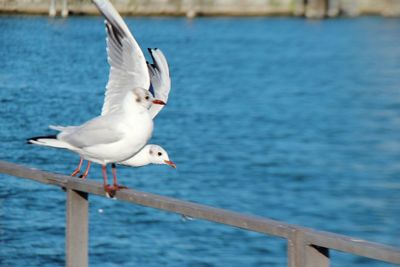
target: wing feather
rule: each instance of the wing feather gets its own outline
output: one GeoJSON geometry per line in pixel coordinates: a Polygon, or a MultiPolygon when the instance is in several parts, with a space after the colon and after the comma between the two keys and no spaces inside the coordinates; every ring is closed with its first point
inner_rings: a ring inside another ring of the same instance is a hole
{"type": "Polygon", "coordinates": [[[80,126],[66,127],[62,128],[62,132],[58,135],[58,139],[62,140],[75,147],[80,148],[84,148],[97,145],[103,144],[107,144],[119,141],[124,137],[124,133],[122,131],[118,131],[118,125],[114,122],[118,121],[118,115],[110,114],[111,115],[97,117],[87,122],[80,126]]]}
{"type": "MultiPolygon", "coordinates": [[[[169,67],[166,59],[163,53],[160,49],[154,48],[156,49],[152,49],[148,49],[153,61],[153,64],[147,63],[150,75],[151,83],[153,90],[155,98],[163,101],[167,103],[171,86],[171,81],[169,71],[169,67]]],[[[153,119],[158,113],[159,113],[164,106],[160,105],[152,105],[149,111],[153,119]]]]}
{"type": "Polygon", "coordinates": [[[150,85],[150,79],[144,55],[138,44],[129,30],[127,25],[117,11],[108,0],[93,0],[94,3],[106,19],[105,23],[107,36],[106,40],[107,46],[108,62],[110,65],[109,79],[106,87],[105,98],[101,114],[103,115],[114,112],[119,110],[121,106],[122,100],[128,90],[138,87],[148,89],[150,85]]]}

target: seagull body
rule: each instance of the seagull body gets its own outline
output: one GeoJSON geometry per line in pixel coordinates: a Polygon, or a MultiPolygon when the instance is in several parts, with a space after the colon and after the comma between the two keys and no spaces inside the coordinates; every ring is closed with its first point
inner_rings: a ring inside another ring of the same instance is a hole
{"type": "Polygon", "coordinates": [[[147,108],[149,107],[150,103],[149,101],[140,104],[136,102],[136,98],[142,97],[138,93],[150,98],[148,90],[137,88],[128,93],[124,99],[122,107],[119,111],[92,119],[79,126],[62,127],[60,126],[53,126],[50,128],[61,131],[57,136],[50,138],[39,137],[29,139],[30,143],[41,145],[67,149],[79,154],[83,159],[104,165],[125,160],[131,157],[139,151],[148,141],[152,135],[153,127],[153,123],[147,108]]]}
{"type": "Polygon", "coordinates": [[[89,171],[91,162],[95,162],[101,164],[104,181],[104,189],[108,195],[114,196],[116,191],[125,187],[118,185],[115,167],[116,162],[123,161],[130,158],[138,152],[148,141],[152,135],[153,127],[153,122],[148,109],[152,103],[163,103],[157,100],[154,100],[149,91],[141,88],[135,88],[135,89],[127,91],[119,108],[113,112],[90,120],[79,126],[53,126],[50,128],[61,131],[58,135],[45,137],[35,137],[28,140],[29,143],[40,145],[67,149],[79,154],[81,158],[79,165],[72,175],[73,176],[79,173],[81,167],[84,159],[88,161],[88,165],[84,174],[83,179],[87,176],[89,171]],[[112,163],[114,180],[113,186],[108,185],[106,166],[108,163],[112,163]]]}

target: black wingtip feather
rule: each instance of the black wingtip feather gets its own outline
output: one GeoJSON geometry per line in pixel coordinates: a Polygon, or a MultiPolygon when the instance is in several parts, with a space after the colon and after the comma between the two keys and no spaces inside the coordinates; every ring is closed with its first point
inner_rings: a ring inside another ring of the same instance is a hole
{"type": "Polygon", "coordinates": [[[157,51],[159,49],[157,48],[147,48],[151,55],[153,51],[157,51]]]}
{"type": "Polygon", "coordinates": [[[27,145],[28,144],[32,144],[31,141],[37,141],[39,139],[57,139],[57,135],[49,135],[45,136],[39,136],[30,138],[26,140],[27,145]]]}
{"type": "Polygon", "coordinates": [[[150,64],[153,68],[157,68],[156,63],[156,61],[153,54],[153,50],[158,49],[156,48],[148,48],[148,50],[152,59],[153,63],[151,64],[150,64]]]}

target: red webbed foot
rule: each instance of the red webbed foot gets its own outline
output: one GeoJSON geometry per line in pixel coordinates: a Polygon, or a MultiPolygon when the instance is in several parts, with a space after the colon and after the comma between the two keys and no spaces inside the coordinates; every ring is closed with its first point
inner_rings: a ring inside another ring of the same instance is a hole
{"type": "Polygon", "coordinates": [[[110,198],[114,198],[117,190],[113,187],[115,186],[111,186],[108,184],[106,185],[104,185],[104,189],[106,193],[106,196],[110,198]]]}
{"type": "Polygon", "coordinates": [[[128,189],[128,187],[126,186],[121,185],[117,184],[115,184],[112,186],[116,189],[115,190],[119,191],[117,190],[124,189],[128,189]]]}

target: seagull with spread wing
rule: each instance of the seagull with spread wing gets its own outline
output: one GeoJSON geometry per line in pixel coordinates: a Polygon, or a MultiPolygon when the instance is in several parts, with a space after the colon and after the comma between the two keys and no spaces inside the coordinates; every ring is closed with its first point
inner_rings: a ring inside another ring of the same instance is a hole
{"type": "MultiPolygon", "coordinates": [[[[160,49],[155,48],[153,49],[149,48],[148,50],[153,60],[153,63],[146,62],[149,70],[151,83],[150,91],[154,97],[166,103],[168,102],[168,98],[171,86],[171,81],[169,73],[169,67],[166,58],[160,49]]],[[[176,164],[170,160],[167,152],[160,145],[148,144],[132,157],[122,162],[118,162],[118,164],[133,167],[139,167],[151,164],[166,164],[176,169],[176,164]]],[[[165,105],[152,104],[149,110],[151,117],[154,119],[165,105]]],[[[81,158],[77,168],[75,170],[70,176],[75,176],[80,172],[83,162],[83,158],[81,158]]],[[[112,172],[115,183],[116,177],[116,163],[112,163],[112,172]]],[[[88,166],[85,171],[80,177],[86,178],[90,166],[90,162],[88,162],[88,166]]]]}
{"type": "MultiPolygon", "coordinates": [[[[153,98],[149,90],[150,84],[149,71],[143,53],[121,17],[108,0],[94,0],[96,5],[106,18],[107,42],[108,61],[110,66],[109,80],[107,84],[104,102],[101,115],[79,126],[71,126],[67,127],[55,126],[50,128],[60,131],[58,135],[32,138],[28,141],[34,144],[67,149],[79,154],[81,158],[80,166],[84,158],[89,162],[83,177],[87,176],[90,166],[90,161],[101,164],[104,180],[105,191],[112,195],[122,187],[118,185],[116,176],[114,176],[114,182],[113,186],[108,185],[106,169],[106,164],[123,162],[133,157],[145,146],[152,134],[153,124],[149,109],[152,104],[165,105],[163,101],[153,98]]],[[[154,111],[155,115],[159,111],[154,111]]]]}
{"type": "MultiPolygon", "coordinates": [[[[130,56],[129,60],[142,58],[142,54],[137,54],[133,48],[139,47],[134,45],[129,47],[130,51],[120,51],[113,41],[114,33],[110,27],[110,21],[120,25],[117,27],[129,31],[125,23],[109,1],[105,0],[93,0],[95,4],[106,19],[105,23],[107,35],[106,41],[107,45],[108,61],[111,67],[110,74],[120,73],[115,69],[129,71],[125,65],[118,61],[123,56],[130,56]]],[[[157,48],[147,48],[152,58],[152,63],[146,61],[150,80],[150,85],[149,90],[155,98],[167,104],[171,85],[171,81],[168,63],[165,56],[161,50],[157,48]]],[[[161,146],[149,144],[132,157],[117,164],[134,167],[144,166],[150,164],[166,164],[176,169],[175,163],[170,160],[167,152],[161,146]]],[[[165,105],[152,104],[149,110],[151,117],[154,119],[165,105]]],[[[78,166],[72,174],[73,177],[79,173],[83,163],[83,158],[81,158],[78,166]]],[[[112,172],[115,184],[116,178],[116,163],[112,163],[112,172]]],[[[102,111],[102,115],[107,114],[109,110],[105,102],[102,111]]],[[[87,168],[81,177],[86,178],[90,166],[90,162],[88,162],[87,168]]]]}

